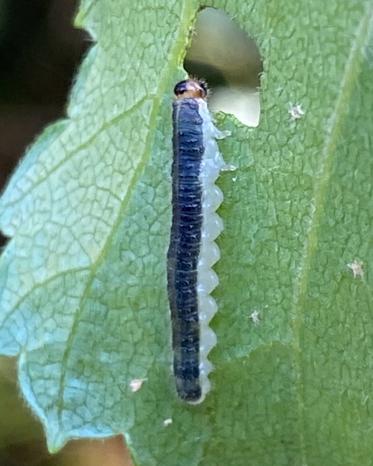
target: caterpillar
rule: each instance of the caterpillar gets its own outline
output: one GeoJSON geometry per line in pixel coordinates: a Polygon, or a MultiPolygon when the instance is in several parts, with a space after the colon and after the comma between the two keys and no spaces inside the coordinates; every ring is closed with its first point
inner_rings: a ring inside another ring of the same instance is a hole
{"type": "Polygon", "coordinates": [[[216,335],[209,326],[209,322],[217,311],[217,304],[210,294],[220,281],[211,267],[220,259],[220,251],[214,241],[223,229],[223,222],[215,212],[223,200],[223,192],[214,184],[221,170],[227,168],[215,140],[227,136],[227,132],[221,132],[215,127],[207,106],[207,87],[203,80],[187,79],[176,84],[174,91],[176,97],[173,103],[173,143],[172,184],[172,219],[169,250],[167,256],[168,293],[172,325],[173,367],[177,393],[182,400],[195,404],[202,402],[210,388],[208,376],[212,369],[212,365],[207,358],[208,353],[216,344],[216,335]]]}

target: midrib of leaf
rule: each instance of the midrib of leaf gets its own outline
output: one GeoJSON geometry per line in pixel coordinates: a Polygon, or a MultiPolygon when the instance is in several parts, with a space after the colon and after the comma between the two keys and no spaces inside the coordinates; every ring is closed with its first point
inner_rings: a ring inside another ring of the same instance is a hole
{"type": "Polygon", "coordinates": [[[313,202],[311,206],[311,215],[302,258],[294,288],[293,301],[293,339],[295,368],[297,372],[297,398],[300,429],[299,433],[300,437],[302,461],[302,466],[307,466],[307,461],[305,447],[305,424],[302,353],[301,342],[301,334],[304,323],[303,305],[308,286],[310,266],[318,244],[318,231],[333,164],[333,157],[342,125],[346,117],[352,92],[355,84],[355,80],[359,73],[362,63],[361,57],[363,48],[366,44],[373,29],[373,7],[369,5],[356,29],[355,39],[352,43],[349,55],[347,59],[335,105],[327,126],[327,132],[321,156],[321,164],[318,177],[315,183],[313,202]]]}
{"type": "Polygon", "coordinates": [[[149,120],[149,130],[147,134],[143,154],[134,173],[129,183],[128,189],[118,213],[117,217],[101,251],[92,265],[90,273],[75,316],[66,342],[66,349],[63,355],[61,363],[61,373],[57,403],[58,408],[57,415],[60,429],[55,438],[50,438],[48,443],[50,451],[55,451],[59,449],[65,441],[65,437],[62,432],[63,427],[61,419],[66,371],[64,370],[67,366],[74,339],[76,334],[81,313],[83,309],[83,304],[86,299],[98,268],[103,261],[124,215],[126,209],[131,199],[133,191],[150,157],[152,141],[153,141],[156,128],[156,121],[161,103],[168,84],[168,77],[176,66],[182,50],[185,48],[189,25],[191,24],[196,13],[193,2],[186,0],[182,5],[181,19],[175,45],[170,51],[169,58],[158,81],[158,86],[155,90],[151,112],[149,120]]]}

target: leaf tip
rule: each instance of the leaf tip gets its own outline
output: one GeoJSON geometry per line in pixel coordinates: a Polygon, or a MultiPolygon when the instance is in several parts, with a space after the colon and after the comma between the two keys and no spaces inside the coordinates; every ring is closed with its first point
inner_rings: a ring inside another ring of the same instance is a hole
{"type": "Polygon", "coordinates": [[[56,453],[66,444],[68,439],[61,431],[56,425],[49,425],[46,434],[48,451],[52,454],[56,453]]]}

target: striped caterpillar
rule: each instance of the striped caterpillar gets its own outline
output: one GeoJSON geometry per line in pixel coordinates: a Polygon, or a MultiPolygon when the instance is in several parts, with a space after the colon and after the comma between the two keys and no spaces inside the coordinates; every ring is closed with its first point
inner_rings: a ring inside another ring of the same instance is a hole
{"type": "Polygon", "coordinates": [[[167,268],[168,274],[168,291],[172,323],[172,338],[174,357],[173,365],[177,391],[180,398],[191,403],[200,403],[210,389],[208,377],[213,365],[207,359],[208,352],[216,345],[216,336],[209,326],[209,322],[217,311],[217,304],[210,294],[220,281],[211,267],[219,260],[220,252],[214,241],[223,229],[223,222],[215,212],[223,200],[223,192],[214,184],[220,173],[226,166],[217,146],[216,139],[225,137],[228,133],[219,131],[214,125],[207,106],[207,87],[203,81],[188,79],[177,84],[174,89],[176,98],[173,104],[173,147],[174,155],[172,169],[172,202],[173,212],[167,268]]]}

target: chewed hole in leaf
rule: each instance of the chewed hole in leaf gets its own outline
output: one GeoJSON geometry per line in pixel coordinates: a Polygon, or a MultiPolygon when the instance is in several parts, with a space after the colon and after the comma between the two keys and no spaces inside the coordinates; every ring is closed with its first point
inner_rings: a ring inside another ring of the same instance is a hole
{"type": "Polygon", "coordinates": [[[260,108],[259,92],[260,76],[262,69],[262,62],[258,48],[254,41],[225,13],[221,10],[209,7],[202,10],[198,13],[195,26],[195,31],[184,61],[184,68],[190,74],[206,80],[212,92],[209,100],[212,111],[221,111],[232,114],[245,125],[254,127],[259,124],[260,108]]]}

